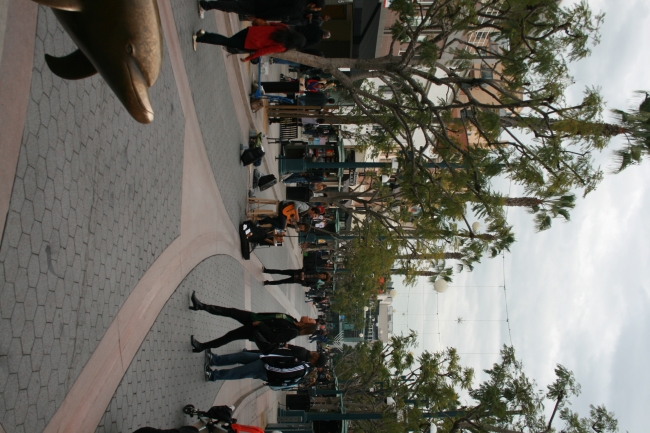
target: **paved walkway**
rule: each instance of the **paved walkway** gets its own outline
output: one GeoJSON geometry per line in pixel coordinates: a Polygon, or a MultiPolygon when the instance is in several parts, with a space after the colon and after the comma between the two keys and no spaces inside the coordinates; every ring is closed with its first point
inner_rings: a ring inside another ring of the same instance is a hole
{"type": "MultiPolygon", "coordinates": [[[[202,46],[197,54],[190,47],[191,34],[199,28],[229,33],[238,30],[239,22],[219,12],[199,21],[194,1],[159,2],[165,42],[163,70],[150,92],[156,120],[150,125],[141,125],[132,120],[99,76],[79,81],[63,81],[52,74],[42,60],[45,52],[59,57],[76,49],[49,9],[25,0],[0,0],[2,47],[0,62],[0,209],[3,230],[0,248],[0,390],[0,432],[131,431],[144,425],[177,426],[187,422],[180,410],[188,402],[205,409],[214,403],[240,403],[239,420],[262,425],[273,420],[278,394],[260,388],[261,382],[249,380],[234,384],[204,383],[201,357],[189,351],[189,334],[205,340],[235,327],[233,321],[187,310],[188,296],[194,290],[213,303],[262,311],[281,310],[296,315],[310,314],[301,287],[264,288],[261,266],[295,266],[300,258],[293,242],[281,250],[261,250],[248,261],[241,260],[236,226],[243,218],[251,171],[239,163],[240,143],[245,142],[251,127],[262,128],[260,116],[247,109],[250,70],[219,48],[202,46]]],[[[263,167],[273,173],[272,146],[263,167]]],[[[218,352],[241,350],[245,345],[233,343],[218,352]]],[[[281,198],[283,191],[278,186],[264,194],[281,198]]]]}

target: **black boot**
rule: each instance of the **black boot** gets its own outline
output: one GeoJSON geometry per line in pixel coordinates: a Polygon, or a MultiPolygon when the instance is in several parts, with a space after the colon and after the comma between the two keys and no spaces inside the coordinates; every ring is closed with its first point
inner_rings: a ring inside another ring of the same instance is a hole
{"type": "Polygon", "coordinates": [[[205,309],[205,305],[201,302],[198,299],[195,294],[194,290],[191,295],[191,301],[192,305],[189,308],[194,311],[203,310],[205,309]]]}
{"type": "Polygon", "coordinates": [[[193,335],[192,334],[191,339],[192,351],[195,353],[199,353],[205,350],[205,349],[203,346],[203,344],[194,339],[193,335]]]}

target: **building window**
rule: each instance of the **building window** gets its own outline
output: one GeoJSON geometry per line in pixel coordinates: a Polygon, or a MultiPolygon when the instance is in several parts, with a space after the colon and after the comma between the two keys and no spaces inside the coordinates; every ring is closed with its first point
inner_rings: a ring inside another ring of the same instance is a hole
{"type": "Polygon", "coordinates": [[[482,65],[481,68],[481,77],[482,79],[491,80],[493,79],[493,69],[488,65],[482,65]]]}
{"type": "Polygon", "coordinates": [[[477,32],[476,33],[476,40],[479,41],[483,41],[487,39],[489,34],[489,32],[481,31],[477,32]]]}
{"type": "Polygon", "coordinates": [[[461,118],[466,119],[470,119],[475,118],[475,112],[472,110],[474,109],[462,109],[460,112],[461,118]]]}

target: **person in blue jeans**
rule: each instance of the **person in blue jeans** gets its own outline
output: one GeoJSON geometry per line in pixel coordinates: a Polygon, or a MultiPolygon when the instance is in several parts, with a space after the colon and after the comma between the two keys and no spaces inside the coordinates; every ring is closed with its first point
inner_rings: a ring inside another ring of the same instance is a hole
{"type": "Polygon", "coordinates": [[[206,377],[208,381],[228,380],[234,380],[250,378],[264,380],[268,380],[267,371],[264,366],[264,361],[259,358],[263,355],[257,352],[244,351],[225,355],[219,355],[213,354],[208,351],[206,353],[207,360],[206,372],[206,377]],[[242,364],[241,366],[229,369],[211,370],[207,366],[227,366],[237,364],[242,364]]]}
{"type": "Polygon", "coordinates": [[[313,367],[323,367],[327,361],[326,357],[316,352],[312,352],[298,346],[290,346],[286,349],[280,349],[271,355],[265,355],[259,352],[245,351],[224,355],[216,355],[206,350],[206,359],[205,372],[207,381],[230,380],[235,380],[251,378],[270,382],[274,380],[297,376],[301,377],[313,367]],[[228,369],[214,369],[210,367],[228,366],[227,365],[241,364],[240,366],[228,369]]]}

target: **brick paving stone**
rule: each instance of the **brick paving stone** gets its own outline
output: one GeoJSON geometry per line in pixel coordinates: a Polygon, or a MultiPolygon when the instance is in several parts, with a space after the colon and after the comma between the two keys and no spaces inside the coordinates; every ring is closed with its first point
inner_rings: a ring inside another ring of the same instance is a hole
{"type": "MultiPolygon", "coordinates": [[[[122,305],[144,273],[179,232],[184,121],[171,66],[166,52],[162,72],[150,93],[157,118],[152,125],[141,125],[132,120],[99,76],[79,81],[65,81],[53,76],[44,63],[43,53],[62,56],[76,49],[48,8],[39,7],[30,100],[6,227],[0,246],[0,388],[4,389],[0,402],[0,424],[7,433],[44,430],[122,305]]],[[[230,256],[214,256],[198,265],[175,291],[150,330],[108,406],[97,431],[130,431],[144,425],[167,426],[181,425],[186,421],[180,410],[185,403],[208,408],[223,383],[205,383],[202,372],[203,357],[190,351],[189,334],[205,341],[236,327],[236,322],[187,309],[189,293],[196,289],[207,302],[242,308],[244,304],[244,268],[230,256]]],[[[243,141],[233,103],[220,48],[204,46],[195,54],[190,45],[192,33],[201,27],[217,32],[212,17],[199,21],[194,2],[172,2],[186,68],[209,160],[230,219],[236,226],[244,217],[248,171],[239,163],[240,145],[243,141]]],[[[250,284],[253,311],[282,311],[280,303],[255,279],[250,284]]],[[[268,249],[255,251],[266,267],[290,267],[287,253],[268,249]]],[[[312,315],[300,285],[279,287],[303,315],[312,315]]],[[[216,352],[223,353],[242,350],[244,342],[234,342],[216,352]]],[[[295,343],[313,348],[303,336],[295,343]]]]}
{"type": "Polygon", "coordinates": [[[184,128],[184,122],[170,61],[166,53],[161,74],[150,93],[157,118],[152,125],[140,125],[132,119],[99,76],[73,82],[54,77],[45,64],[43,54],[64,55],[76,49],[48,8],[39,7],[30,98],[5,231],[0,246],[0,298],[3,335],[0,339],[0,378],[6,379],[0,411],[0,423],[6,432],[34,431],[49,422],[126,298],[152,263],[179,234],[184,128]],[[45,406],[36,410],[39,399],[45,406]]]}
{"type": "MultiPolygon", "coordinates": [[[[120,427],[134,430],[145,425],[160,427],[181,425],[187,421],[181,411],[183,406],[191,403],[197,407],[206,409],[210,407],[223,382],[211,383],[205,381],[203,373],[203,354],[192,353],[189,340],[192,333],[198,339],[203,341],[215,338],[236,327],[238,323],[229,319],[189,310],[189,296],[194,289],[202,300],[209,303],[244,308],[244,270],[237,260],[224,254],[207,258],[189,273],[165,305],[134,358],[114,395],[98,428],[97,432],[121,432],[120,427]]],[[[244,346],[243,342],[233,342],[215,352],[222,353],[241,350],[244,346]]]]}
{"type": "Polygon", "coordinates": [[[209,160],[226,209],[235,227],[244,220],[249,170],[241,165],[240,159],[240,144],[247,142],[248,137],[242,137],[227,77],[226,68],[221,53],[222,47],[202,45],[194,52],[192,48],[192,34],[202,28],[207,31],[224,33],[224,29],[217,29],[212,12],[207,12],[204,20],[199,19],[195,1],[185,2],[174,1],[172,6],[183,57],[201,130],[209,160]]]}

